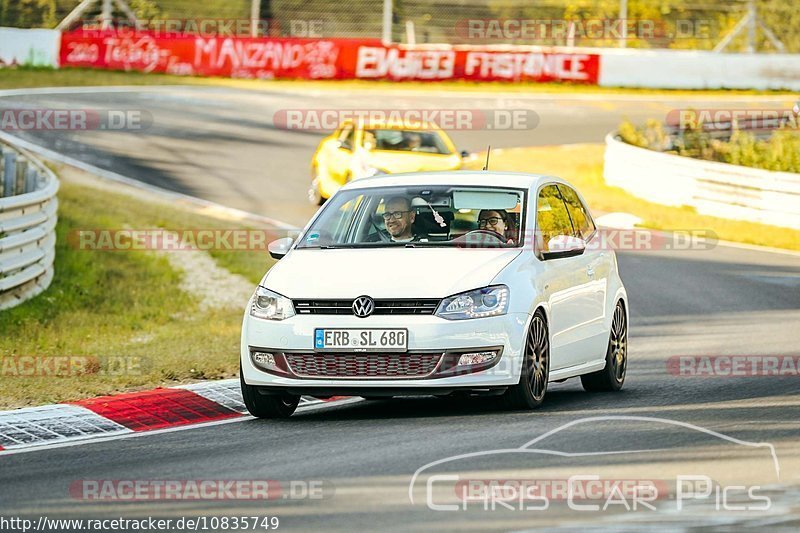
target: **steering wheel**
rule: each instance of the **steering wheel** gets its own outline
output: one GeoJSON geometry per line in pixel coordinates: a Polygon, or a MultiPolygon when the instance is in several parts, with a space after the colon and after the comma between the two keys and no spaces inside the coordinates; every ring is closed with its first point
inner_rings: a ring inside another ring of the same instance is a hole
{"type": "Polygon", "coordinates": [[[479,229],[475,230],[472,230],[462,236],[457,238],[456,241],[468,243],[468,242],[476,237],[483,236],[490,237],[498,242],[490,244],[505,244],[506,242],[503,236],[491,230],[486,230],[479,229]]]}

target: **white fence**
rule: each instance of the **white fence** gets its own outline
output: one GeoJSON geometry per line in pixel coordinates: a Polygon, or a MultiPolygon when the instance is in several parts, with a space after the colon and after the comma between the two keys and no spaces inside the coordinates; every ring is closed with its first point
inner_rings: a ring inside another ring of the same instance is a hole
{"type": "Polygon", "coordinates": [[[674,89],[756,89],[760,90],[777,89],[800,90],[800,54],[774,54],[716,53],[707,51],[610,49],[597,49],[601,55],[600,72],[598,84],[602,86],[674,89]]]}
{"type": "Polygon", "coordinates": [[[701,214],[731,219],[750,221],[796,229],[800,229],[800,174],[770,171],[696,159],[658,152],[630,145],[621,141],[612,133],[606,137],[604,176],[607,184],[623,188],[635,196],[660,204],[676,206],[692,206],[701,214]]]}
{"type": "Polygon", "coordinates": [[[45,29],[27,29],[0,27],[0,66],[14,66],[19,65],[45,67],[59,67],[59,62],[61,32],[57,30],[45,29]]]}
{"type": "Polygon", "coordinates": [[[31,155],[4,143],[2,147],[0,182],[0,310],[12,307],[39,294],[49,286],[53,279],[56,235],[58,178],[49,169],[31,155]]]}

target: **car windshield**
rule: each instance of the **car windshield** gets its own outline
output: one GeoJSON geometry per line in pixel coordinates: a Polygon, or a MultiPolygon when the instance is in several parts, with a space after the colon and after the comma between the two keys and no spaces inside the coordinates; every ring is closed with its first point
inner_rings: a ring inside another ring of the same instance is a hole
{"type": "Polygon", "coordinates": [[[434,131],[388,129],[366,129],[364,133],[363,145],[368,150],[419,152],[445,155],[453,153],[438,133],[434,131]]]}
{"type": "Polygon", "coordinates": [[[521,245],[522,216],[526,196],[524,190],[504,188],[451,186],[415,187],[386,187],[343,190],[328,201],[321,213],[301,238],[296,248],[339,248],[451,246],[486,248],[516,247],[521,245]]]}

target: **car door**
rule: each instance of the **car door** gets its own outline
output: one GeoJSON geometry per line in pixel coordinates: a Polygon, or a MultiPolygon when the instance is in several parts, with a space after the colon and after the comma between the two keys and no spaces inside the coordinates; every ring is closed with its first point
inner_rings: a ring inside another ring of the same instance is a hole
{"type": "Polygon", "coordinates": [[[595,239],[600,239],[596,227],[586,206],[576,191],[567,185],[559,184],[558,187],[566,204],[576,236],[584,240],[587,247],[581,257],[580,266],[585,269],[588,277],[588,284],[586,288],[587,297],[585,300],[587,321],[584,326],[587,346],[586,357],[590,360],[601,358],[605,356],[608,339],[608,332],[605,325],[607,306],[607,295],[609,276],[611,269],[611,252],[598,245],[595,239]]]}
{"type": "Polygon", "coordinates": [[[349,175],[355,137],[355,129],[352,122],[345,122],[330,136],[323,141],[318,151],[317,160],[317,165],[319,169],[319,176],[321,180],[325,180],[323,190],[334,192],[342,185],[346,183],[349,175]]]}
{"type": "Polygon", "coordinates": [[[332,163],[331,168],[331,176],[337,181],[339,185],[344,185],[351,177],[352,160],[355,147],[355,138],[356,130],[353,124],[349,123],[343,127],[336,142],[332,147],[331,159],[332,163]]]}
{"type": "Polygon", "coordinates": [[[551,369],[555,370],[583,363],[589,359],[587,351],[590,347],[588,328],[593,319],[593,290],[587,270],[588,264],[583,255],[547,259],[545,254],[550,251],[549,240],[561,236],[575,236],[575,230],[565,202],[557,185],[553,182],[540,188],[537,199],[537,227],[536,238],[537,254],[542,262],[543,267],[541,284],[545,289],[550,310],[549,322],[551,337],[551,369]]]}

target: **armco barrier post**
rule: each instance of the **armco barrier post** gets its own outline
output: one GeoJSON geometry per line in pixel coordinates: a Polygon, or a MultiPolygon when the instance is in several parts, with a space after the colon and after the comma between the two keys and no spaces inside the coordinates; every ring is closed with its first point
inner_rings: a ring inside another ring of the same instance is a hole
{"type": "Polygon", "coordinates": [[[19,194],[23,194],[26,192],[25,187],[25,181],[27,173],[28,167],[29,167],[28,162],[24,157],[20,157],[17,161],[17,165],[15,177],[15,190],[19,194]]]}
{"type": "Polygon", "coordinates": [[[37,189],[38,179],[38,174],[35,168],[29,167],[26,172],[25,179],[24,193],[32,192],[37,189]]]}
{"type": "Polygon", "coordinates": [[[7,197],[15,195],[16,175],[16,161],[17,157],[16,153],[11,150],[5,150],[3,156],[4,154],[4,196],[7,197]]]}

